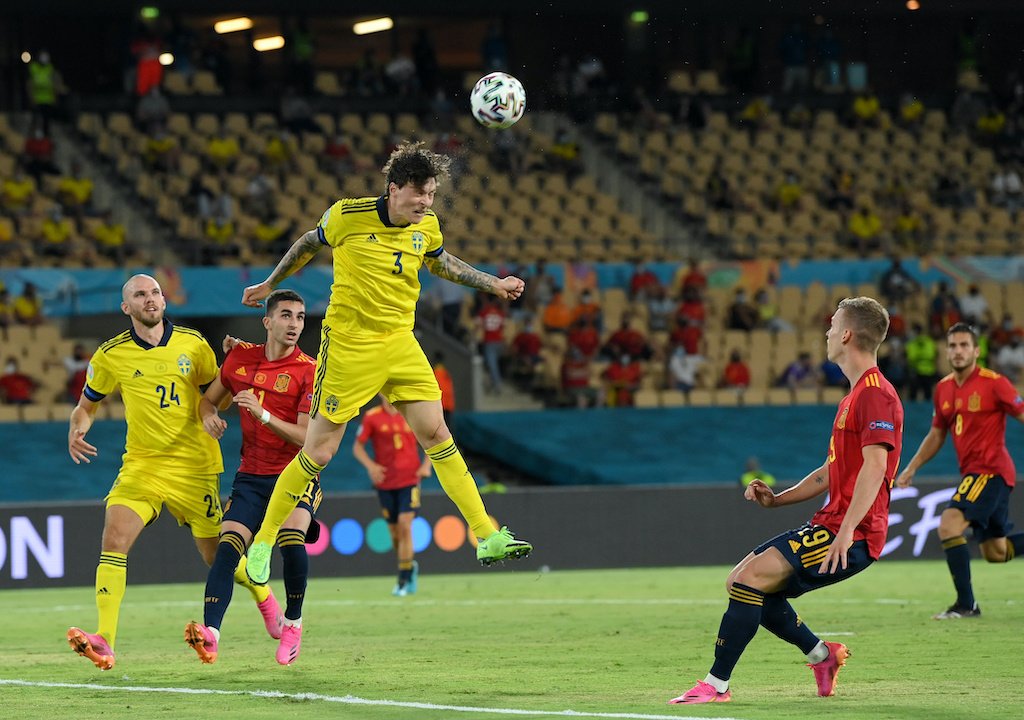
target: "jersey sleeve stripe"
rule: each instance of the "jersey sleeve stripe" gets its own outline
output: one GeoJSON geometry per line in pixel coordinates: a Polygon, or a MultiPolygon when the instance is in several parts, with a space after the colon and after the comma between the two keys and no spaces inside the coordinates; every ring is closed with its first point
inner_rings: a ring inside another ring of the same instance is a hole
{"type": "Polygon", "coordinates": [[[93,402],[98,402],[104,399],[107,396],[94,390],[87,384],[83,387],[83,395],[89,400],[93,402]]]}
{"type": "Polygon", "coordinates": [[[319,241],[324,245],[329,245],[326,238],[323,228],[319,224],[316,229],[319,241]]]}
{"type": "Polygon", "coordinates": [[[427,257],[433,257],[431,258],[439,257],[444,251],[444,247],[443,245],[432,251],[426,252],[423,254],[427,257]]]}
{"type": "Polygon", "coordinates": [[[123,337],[119,336],[101,345],[99,349],[104,353],[106,353],[112,349],[124,343],[133,341],[130,335],[123,337]]]}

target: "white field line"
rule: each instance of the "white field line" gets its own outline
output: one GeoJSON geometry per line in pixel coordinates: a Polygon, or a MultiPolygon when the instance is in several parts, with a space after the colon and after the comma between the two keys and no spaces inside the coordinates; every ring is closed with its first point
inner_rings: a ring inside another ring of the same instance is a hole
{"type": "MultiPolygon", "coordinates": [[[[462,712],[468,713],[544,717],[601,718],[629,720],[706,720],[701,717],[674,715],[631,713],[594,713],[570,710],[552,711],[505,708],[492,708],[436,704],[390,700],[370,700],[349,695],[335,696],[312,693],[288,693],[276,691],[247,691],[198,688],[132,686],[105,685],[92,683],[74,683],[40,682],[0,678],[0,685],[24,687],[104,691],[110,693],[152,693],[190,695],[243,696],[257,698],[294,700],[367,706],[406,708],[420,710],[462,712]]],[[[739,720],[735,718],[717,718],[717,720],[739,720]]]]}
{"type": "MultiPolygon", "coordinates": [[[[436,600],[424,598],[365,600],[323,600],[313,599],[307,600],[311,605],[341,607],[368,607],[381,606],[394,607],[400,605],[431,607],[467,607],[504,605],[563,606],[678,606],[713,605],[725,607],[728,602],[727,597],[714,599],[665,598],[659,599],[628,598],[620,599],[566,598],[532,599],[526,598],[505,600],[497,599],[475,600],[436,600]]],[[[150,602],[134,602],[126,600],[121,608],[136,606],[172,608],[189,608],[202,607],[201,598],[193,601],[173,600],[150,602]]],[[[877,598],[868,600],[850,599],[829,599],[827,603],[854,604],[913,605],[922,604],[922,600],[877,598]]],[[[66,604],[42,607],[38,606],[19,608],[19,612],[60,612],[79,611],[96,608],[93,602],[77,604],[66,604]]],[[[802,598],[799,602],[807,602],[802,598]]]]}

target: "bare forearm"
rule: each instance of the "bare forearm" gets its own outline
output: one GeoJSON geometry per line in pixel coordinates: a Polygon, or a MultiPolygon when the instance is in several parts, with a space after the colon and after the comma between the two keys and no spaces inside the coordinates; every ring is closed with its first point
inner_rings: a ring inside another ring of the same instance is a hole
{"type": "Polygon", "coordinates": [[[357,442],[353,446],[353,455],[358,462],[367,470],[371,470],[376,463],[373,460],[366,451],[363,443],[357,442]]]}
{"type": "Polygon", "coordinates": [[[322,246],[316,230],[310,230],[302,235],[299,239],[295,241],[269,276],[266,281],[271,287],[275,287],[285,279],[307,264],[322,246]]]}
{"type": "Polygon", "coordinates": [[[70,417],[70,431],[80,431],[83,435],[87,433],[93,423],[96,405],[94,404],[89,408],[84,407],[79,403],[72,411],[70,417]]]}
{"type": "Polygon", "coordinates": [[[430,271],[438,277],[469,287],[494,293],[498,278],[488,273],[478,270],[459,258],[445,251],[437,258],[425,257],[425,263],[430,271]]]}
{"type": "Polygon", "coordinates": [[[917,451],[907,465],[904,471],[912,475],[935,456],[941,448],[944,442],[945,437],[945,433],[933,428],[932,428],[922,441],[917,451]]]}
{"type": "Polygon", "coordinates": [[[841,525],[852,530],[858,526],[869,510],[877,497],[881,483],[885,482],[885,464],[865,461],[857,477],[852,497],[841,525]]]}
{"type": "Polygon", "coordinates": [[[828,477],[827,466],[823,465],[806,475],[799,483],[776,495],[774,505],[779,506],[799,503],[820,495],[828,489],[828,477]]]}
{"type": "Polygon", "coordinates": [[[301,425],[284,421],[271,414],[270,421],[265,425],[269,429],[276,435],[290,444],[300,447],[304,446],[306,435],[306,426],[301,425]]]}

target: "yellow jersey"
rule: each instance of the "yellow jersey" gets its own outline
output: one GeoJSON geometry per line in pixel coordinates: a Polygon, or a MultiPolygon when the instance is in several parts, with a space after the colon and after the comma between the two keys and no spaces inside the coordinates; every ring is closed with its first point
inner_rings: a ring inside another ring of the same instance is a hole
{"type": "Polygon", "coordinates": [[[199,413],[201,386],[210,383],[217,375],[218,369],[214,352],[202,334],[195,330],[175,325],[165,319],[163,337],[158,345],[153,346],[141,338],[130,328],[102,344],[93,355],[87,370],[87,381],[82,394],[96,403],[119,387],[124,401],[127,426],[123,463],[143,463],[150,474],[164,472],[176,474],[219,474],[224,470],[219,443],[204,431],[199,413]]]}
{"type": "Polygon", "coordinates": [[[387,210],[387,196],[339,200],[324,213],[317,227],[319,240],[333,249],[333,283],[325,323],[343,335],[381,335],[413,328],[416,304],[420,293],[419,271],[425,256],[438,257],[443,251],[443,239],[437,216],[430,210],[419,224],[399,226],[389,222],[387,210]]]}

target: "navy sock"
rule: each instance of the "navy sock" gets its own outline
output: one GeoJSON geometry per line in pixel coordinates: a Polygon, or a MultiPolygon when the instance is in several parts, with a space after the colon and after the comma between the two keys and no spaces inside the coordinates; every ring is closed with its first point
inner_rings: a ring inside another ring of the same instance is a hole
{"type": "Polygon", "coordinates": [[[285,617],[290,620],[297,620],[301,618],[303,602],[307,584],[309,565],[308,555],[305,543],[305,532],[295,529],[283,529],[278,533],[277,541],[282,557],[282,570],[286,596],[286,608],[284,612],[285,617]]]}
{"type": "Polygon", "coordinates": [[[975,604],[971,579],[970,560],[970,552],[966,540],[962,535],[942,541],[942,545],[946,555],[947,562],[957,594],[956,606],[965,609],[972,609],[975,604]]]}
{"type": "Polygon", "coordinates": [[[399,562],[398,584],[401,586],[408,584],[411,580],[412,576],[412,561],[408,562],[399,562]]]}
{"type": "Polygon", "coordinates": [[[733,670],[744,650],[756,633],[761,622],[762,608],[766,595],[761,591],[735,582],[729,592],[730,601],[727,610],[723,616],[715,648],[715,660],[710,673],[721,680],[729,680],[733,670]]]}
{"type": "Polygon", "coordinates": [[[204,623],[207,627],[220,628],[227,609],[231,601],[234,587],[234,573],[245,550],[245,544],[242,538],[236,531],[223,532],[220,538],[214,562],[209,571],[205,590],[204,611],[204,623]]]}
{"type": "Polygon", "coordinates": [[[776,594],[765,595],[761,619],[761,625],[781,639],[797,647],[806,655],[821,641],[803,622],[786,598],[776,594]]]}

